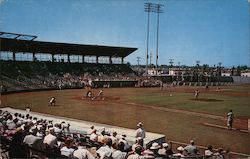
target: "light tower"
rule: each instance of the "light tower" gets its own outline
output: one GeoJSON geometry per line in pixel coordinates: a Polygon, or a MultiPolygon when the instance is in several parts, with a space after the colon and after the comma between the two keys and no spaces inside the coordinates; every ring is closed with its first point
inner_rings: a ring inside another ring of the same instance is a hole
{"type": "Polygon", "coordinates": [[[147,29],[147,43],[146,58],[146,72],[149,72],[147,71],[148,65],[148,59],[149,57],[148,52],[149,38],[149,24],[150,16],[150,12],[152,12],[153,7],[153,3],[145,3],[144,6],[144,11],[148,13],[147,29]]]}
{"type": "MultiPolygon", "coordinates": [[[[250,0],[248,0],[249,5],[248,6],[248,10],[249,8],[248,12],[249,16],[247,17],[250,17],[250,0]]],[[[250,66],[250,44],[249,46],[249,68],[250,66]]],[[[250,30],[247,31],[249,31],[248,36],[249,34],[249,39],[248,39],[250,43],[250,30]]],[[[250,19],[249,21],[249,28],[250,26],[250,19]]]]}
{"type": "Polygon", "coordinates": [[[163,13],[163,9],[164,5],[160,4],[154,4],[153,12],[157,13],[157,32],[156,47],[156,69],[158,66],[158,51],[159,37],[159,14],[162,13],[163,13]]]}

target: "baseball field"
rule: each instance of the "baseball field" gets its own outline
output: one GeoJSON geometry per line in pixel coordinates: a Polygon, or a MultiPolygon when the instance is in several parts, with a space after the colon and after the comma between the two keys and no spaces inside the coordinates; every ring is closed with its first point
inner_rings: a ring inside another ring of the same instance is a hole
{"type": "MultiPolygon", "coordinates": [[[[82,89],[73,89],[32,92],[18,93],[1,96],[1,107],[7,106],[20,109],[25,109],[28,105],[32,111],[68,117],[123,127],[135,129],[136,124],[141,120],[144,124],[146,131],[154,132],[166,135],[166,141],[172,140],[189,143],[190,138],[194,140],[196,144],[205,146],[212,145],[216,148],[222,147],[224,150],[228,149],[232,151],[249,154],[250,150],[250,133],[247,132],[248,128],[247,122],[250,116],[250,85],[243,85],[239,86],[224,86],[219,89],[216,87],[210,87],[206,89],[203,87],[166,87],[162,90],[158,88],[110,88],[104,89],[104,100],[100,99],[90,100],[92,99],[81,98],[86,95],[86,90],[82,89]],[[237,130],[230,130],[226,129],[226,113],[232,109],[236,119],[233,126],[237,130]],[[49,99],[54,96],[56,99],[56,107],[48,106],[49,99]],[[200,92],[198,99],[194,99],[194,92],[197,88],[200,92]]],[[[93,94],[96,96],[100,89],[92,89],[93,94]]]]}

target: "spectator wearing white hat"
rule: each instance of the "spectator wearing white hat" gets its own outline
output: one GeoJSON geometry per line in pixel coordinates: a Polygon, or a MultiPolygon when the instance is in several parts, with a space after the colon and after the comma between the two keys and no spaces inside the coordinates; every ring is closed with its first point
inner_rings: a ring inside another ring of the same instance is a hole
{"type": "Polygon", "coordinates": [[[184,153],[183,155],[184,149],[182,146],[181,146],[177,147],[177,149],[178,153],[172,155],[175,157],[179,157],[178,158],[182,159],[186,158],[185,157],[184,153]]]}
{"type": "Polygon", "coordinates": [[[184,150],[187,151],[188,155],[195,155],[197,153],[197,149],[195,145],[194,147],[194,141],[192,140],[190,140],[190,144],[185,147],[184,150]]]}
{"type": "Polygon", "coordinates": [[[169,145],[166,143],[162,143],[162,148],[158,150],[158,154],[164,157],[169,157],[170,159],[173,155],[173,152],[169,145]]]}
{"type": "Polygon", "coordinates": [[[159,149],[161,149],[161,146],[157,143],[155,142],[151,145],[150,149],[153,153],[154,158],[159,158],[160,155],[158,153],[159,149]]]}

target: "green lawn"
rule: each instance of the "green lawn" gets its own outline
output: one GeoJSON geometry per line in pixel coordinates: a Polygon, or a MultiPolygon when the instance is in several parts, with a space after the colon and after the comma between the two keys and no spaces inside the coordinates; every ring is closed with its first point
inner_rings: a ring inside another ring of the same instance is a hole
{"type": "Polygon", "coordinates": [[[194,98],[192,93],[181,93],[171,92],[172,96],[171,97],[169,92],[157,92],[157,93],[138,96],[129,97],[129,100],[138,103],[149,105],[159,106],[168,108],[181,109],[185,110],[202,112],[224,116],[230,110],[228,109],[233,109],[235,114],[238,116],[248,116],[249,118],[250,112],[250,97],[234,97],[215,94],[200,94],[199,98],[211,100],[219,100],[217,101],[204,101],[190,100],[194,98]]]}

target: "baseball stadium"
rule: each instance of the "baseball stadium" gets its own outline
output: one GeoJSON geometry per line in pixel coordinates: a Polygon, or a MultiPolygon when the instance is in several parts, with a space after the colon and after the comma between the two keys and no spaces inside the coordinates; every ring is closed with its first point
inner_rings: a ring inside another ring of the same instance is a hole
{"type": "Polygon", "coordinates": [[[196,0],[181,1],[169,0],[164,1],[152,0],[157,3],[137,0],[130,3],[126,0],[92,1],[88,0],[78,1],[32,1],[0,0],[1,13],[0,22],[2,26],[0,32],[0,159],[19,158],[46,159],[58,159],[62,158],[79,159],[250,159],[250,63],[249,36],[249,23],[250,3],[246,0],[239,1],[227,0],[206,0],[202,1],[196,0]],[[144,6],[144,10],[137,10],[138,6],[144,6]],[[196,60],[195,66],[192,60],[196,60]]]}
{"type": "MultiPolygon", "coordinates": [[[[68,135],[87,135],[91,126],[96,126],[98,136],[105,127],[105,132],[111,134],[114,130],[121,136],[126,134],[126,138],[132,145],[136,140],[135,134],[137,123],[142,122],[147,135],[144,140],[145,148],[151,148],[153,143],[168,143],[174,152],[177,147],[188,145],[190,140],[194,141],[199,153],[196,157],[204,158],[204,152],[210,144],[214,150],[222,149],[226,158],[243,158],[248,156],[250,139],[249,134],[249,119],[250,85],[237,82],[233,77],[227,78],[212,78],[208,81],[188,81],[176,82],[176,77],[163,76],[157,77],[140,75],[128,65],[123,63],[123,58],[134,52],[137,48],[74,44],[53,42],[35,41],[33,36],[18,34],[1,32],[2,35],[11,34],[14,38],[1,37],[1,52],[8,54],[14,59],[10,60],[1,60],[1,120],[7,118],[7,114],[18,115],[18,120],[25,119],[27,114],[31,115],[30,122],[37,120],[34,125],[38,124],[41,119],[60,123],[67,121],[70,131],[68,135]],[[231,108],[236,116],[231,130],[227,126],[227,113],[231,108]],[[57,61],[56,56],[58,51],[65,54],[65,61],[57,61]],[[26,55],[19,52],[24,52],[31,57],[31,61],[17,60],[26,55]],[[40,61],[41,53],[46,53],[45,57],[52,58],[48,61],[40,61]],[[76,62],[71,62],[72,56],[77,56],[84,60],[76,62]],[[86,57],[93,58],[94,63],[85,62],[86,57]],[[23,36],[28,36],[31,40],[16,39],[23,36]],[[193,93],[199,89],[198,96],[193,93]],[[105,59],[109,63],[100,63],[105,59]],[[50,101],[53,96],[54,100],[50,101]]],[[[13,136],[13,129],[4,131],[1,142],[2,156],[8,151],[8,142],[3,139],[6,135],[13,136]]],[[[102,143],[89,145],[98,149],[102,143]]],[[[16,128],[20,123],[16,121],[16,128]]],[[[187,155],[186,159],[192,157],[187,155]]]]}

